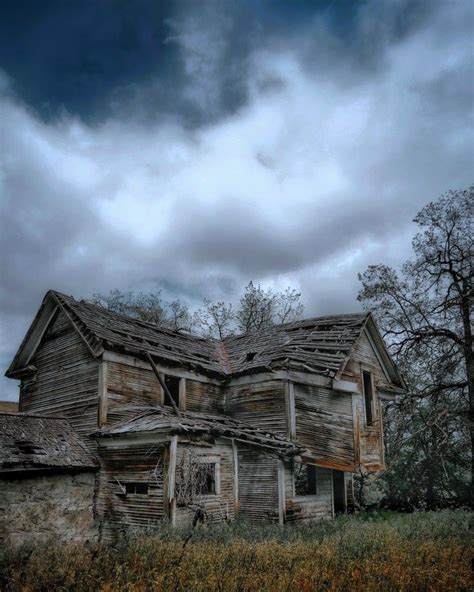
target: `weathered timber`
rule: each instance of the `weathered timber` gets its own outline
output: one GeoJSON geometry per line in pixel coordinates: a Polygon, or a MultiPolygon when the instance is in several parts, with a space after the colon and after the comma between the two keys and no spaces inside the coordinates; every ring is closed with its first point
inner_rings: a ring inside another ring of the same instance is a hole
{"type": "Polygon", "coordinates": [[[342,466],[354,469],[355,465],[352,399],[350,395],[333,391],[327,388],[296,384],[295,388],[296,440],[308,450],[306,456],[316,458],[320,464],[336,468],[342,466]]]}
{"type": "Polygon", "coordinates": [[[162,388],[165,394],[166,399],[173,409],[176,415],[180,415],[179,409],[176,405],[172,396],[163,378],[151,356],[148,352],[145,353],[146,357],[150,364],[154,373],[162,388]]]}
{"type": "Polygon", "coordinates": [[[98,399],[99,365],[90,352],[66,316],[58,310],[34,354],[32,361],[37,371],[23,378],[20,391],[20,410],[45,415],[66,417],[74,428],[81,434],[85,436],[95,430],[98,424],[98,399]]]}

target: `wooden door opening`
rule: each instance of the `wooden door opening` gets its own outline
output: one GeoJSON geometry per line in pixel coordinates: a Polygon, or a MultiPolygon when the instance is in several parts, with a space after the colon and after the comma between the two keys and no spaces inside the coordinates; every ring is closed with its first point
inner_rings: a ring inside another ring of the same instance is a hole
{"type": "Polygon", "coordinates": [[[333,489],[334,507],[334,511],[335,515],[341,514],[346,512],[346,498],[345,483],[344,472],[335,470],[333,470],[333,489]]]}

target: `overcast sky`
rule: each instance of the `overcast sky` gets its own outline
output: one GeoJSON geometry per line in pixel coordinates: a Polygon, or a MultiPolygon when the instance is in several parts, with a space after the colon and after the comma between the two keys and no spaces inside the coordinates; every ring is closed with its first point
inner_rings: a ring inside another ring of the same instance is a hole
{"type": "MultiPolygon", "coordinates": [[[[0,368],[3,374],[48,289],[53,288],[81,298],[108,289],[162,289],[165,297],[179,297],[195,306],[204,298],[234,300],[250,279],[279,289],[291,285],[302,292],[307,316],[357,310],[358,273],[373,263],[398,264],[409,256],[414,216],[422,206],[445,191],[471,185],[473,169],[473,1],[385,1],[221,0],[211,1],[103,0],[2,0],[0,23],[1,315],[0,368]]],[[[2,378],[0,398],[17,398],[16,382],[2,378]]]]}

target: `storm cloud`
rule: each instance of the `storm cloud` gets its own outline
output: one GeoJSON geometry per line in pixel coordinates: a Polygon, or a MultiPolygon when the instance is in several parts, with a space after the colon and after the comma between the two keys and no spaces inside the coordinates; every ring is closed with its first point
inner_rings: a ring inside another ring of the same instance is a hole
{"type": "MultiPolygon", "coordinates": [[[[289,284],[302,291],[307,315],[357,310],[357,272],[380,261],[396,265],[409,256],[414,214],[427,202],[447,190],[471,184],[474,149],[472,130],[473,102],[472,38],[473,10],[472,2],[390,2],[338,3],[178,2],[163,9],[145,1],[126,4],[102,3],[31,3],[30,19],[11,13],[8,48],[1,63],[1,277],[2,335],[0,362],[5,369],[47,289],[54,288],[81,298],[107,289],[163,289],[165,296],[181,297],[194,307],[205,297],[233,300],[250,279],[281,289],[289,284]],[[23,40],[23,54],[13,49],[23,40]]],[[[1,397],[16,398],[16,385],[5,380],[1,397]]]]}

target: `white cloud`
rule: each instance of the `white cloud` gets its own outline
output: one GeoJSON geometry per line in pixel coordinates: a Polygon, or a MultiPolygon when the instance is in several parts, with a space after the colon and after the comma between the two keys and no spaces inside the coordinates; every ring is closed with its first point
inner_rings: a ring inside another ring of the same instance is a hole
{"type": "MultiPolygon", "coordinates": [[[[425,202],[448,189],[469,185],[474,144],[468,123],[472,115],[472,89],[461,80],[470,66],[471,53],[464,9],[451,8],[446,29],[447,9],[442,6],[406,38],[382,46],[379,65],[351,78],[338,55],[328,64],[324,45],[309,68],[295,46],[282,42],[254,52],[247,63],[248,76],[242,81],[250,99],[237,111],[202,127],[190,129],[177,120],[155,118],[146,124],[121,119],[90,126],[69,117],[46,125],[9,94],[2,99],[2,248],[3,308],[9,319],[2,352],[5,361],[13,353],[46,289],[55,288],[80,296],[115,287],[133,288],[155,280],[197,301],[205,294],[227,298],[229,286],[242,285],[252,278],[280,288],[289,283],[302,290],[309,314],[356,309],[357,275],[368,264],[384,260],[394,265],[408,256],[413,216],[425,202]],[[448,101],[452,87],[459,94],[448,101]]],[[[228,19],[210,20],[208,29],[198,31],[200,20],[176,21],[174,41],[181,45],[189,77],[190,100],[213,109],[221,99],[221,73],[228,19]]]]}

